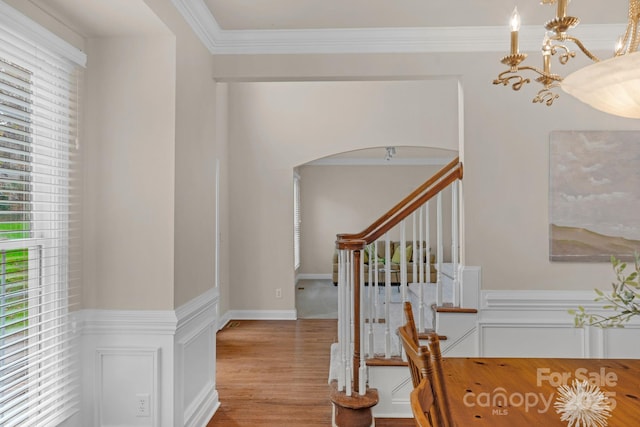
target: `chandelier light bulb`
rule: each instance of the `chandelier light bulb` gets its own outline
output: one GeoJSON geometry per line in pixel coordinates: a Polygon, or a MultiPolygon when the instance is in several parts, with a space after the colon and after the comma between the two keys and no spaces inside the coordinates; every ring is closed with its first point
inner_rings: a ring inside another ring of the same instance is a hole
{"type": "Polygon", "coordinates": [[[511,55],[515,55],[519,53],[518,33],[520,26],[520,17],[517,10],[517,7],[515,7],[510,19],[511,35],[511,52],[510,50],[511,55]]]}
{"type": "Polygon", "coordinates": [[[511,31],[519,31],[521,25],[521,21],[520,16],[517,10],[517,7],[514,7],[514,9],[511,15],[510,21],[510,25],[511,31]]]}
{"type": "Polygon", "coordinates": [[[623,36],[619,36],[616,43],[614,53],[615,51],[615,55],[619,55],[623,53],[623,36]]]}

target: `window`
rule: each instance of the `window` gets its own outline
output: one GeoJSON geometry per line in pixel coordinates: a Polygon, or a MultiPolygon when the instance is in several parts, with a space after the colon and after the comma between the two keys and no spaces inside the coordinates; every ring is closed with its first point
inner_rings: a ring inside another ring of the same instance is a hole
{"type": "Polygon", "coordinates": [[[300,176],[296,173],[294,173],[294,180],[293,184],[294,196],[294,266],[296,270],[300,267],[300,251],[301,229],[301,220],[300,197],[300,176]]]}
{"type": "MultiPolygon", "coordinates": [[[[2,4],[0,27],[0,408],[0,426],[45,426],[58,424],[78,410],[77,364],[77,346],[72,318],[79,299],[79,269],[74,261],[78,243],[76,210],[79,202],[73,191],[79,175],[74,173],[77,166],[76,136],[78,71],[77,65],[26,38],[12,28],[11,21],[23,23],[29,20],[2,4]]],[[[33,36],[43,32],[38,26],[38,31],[28,31],[33,36]]]]}

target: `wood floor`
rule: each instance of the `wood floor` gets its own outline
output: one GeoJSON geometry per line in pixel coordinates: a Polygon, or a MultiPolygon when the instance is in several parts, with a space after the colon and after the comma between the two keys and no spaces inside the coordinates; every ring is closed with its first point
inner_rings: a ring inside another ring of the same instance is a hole
{"type": "MultiPolygon", "coordinates": [[[[337,322],[331,319],[306,319],[294,321],[232,321],[217,334],[217,386],[221,406],[206,427],[242,427],[331,426],[331,404],[329,400],[328,376],[330,357],[330,345],[336,341],[337,322]]],[[[376,420],[376,427],[401,427],[414,425],[413,420],[376,420]]]]}

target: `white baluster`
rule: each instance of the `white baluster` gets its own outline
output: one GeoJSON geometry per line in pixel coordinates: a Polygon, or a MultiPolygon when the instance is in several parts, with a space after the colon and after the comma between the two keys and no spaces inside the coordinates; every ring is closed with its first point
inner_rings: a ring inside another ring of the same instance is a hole
{"type": "Polygon", "coordinates": [[[338,252],[339,261],[338,266],[338,353],[337,370],[338,390],[343,391],[345,387],[345,356],[344,351],[346,344],[344,332],[345,314],[344,308],[345,302],[345,296],[344,292],[346,285],[346,280],[345,271],[346,265],[345,251],[341,249],[338,252]]]}
{"type": "Polygon", "coordinates": [[[442,191],[437,196],[437,271],[437,305],[441,307],[443,303],[442,296],[442,273],[441,273],[443,261],[444,244],[443,243],[443,218],[442,211],[442,191]]]}
{"type": "Polygon", "coordinates": [[[405,219],[400,224],[400,231],[401,235],[400,244],[400,284],[402,295],[402,302],[407,301],[407,279],[406,246],[406,235],[405,237],[406,226],[405,219]]]}
{"type": "Polygon", "coordinates": [[[420,283],[420,288],[424,282],[424,261],[423,263],[424,255],[423,222],[423,209],[419,207],[418,211],[419,221],[419,239],[418,243],[419,251],[419,278],[418,282],[420,283]]]}
{"type": "Polygon", "coordinates": [[[425,231],[424,236],[424,254],[421,260],[425,265],[426,275],[425,282],[426,284],[420,287],[419,317],[419,331],[425,331],[425,314],[427,309],[425,302],[424,289],[426,285],[431,283],[431,265],[430,256],[431,252],[430,247],[430,224],[429,201],[420,210],[424,209],[425,214],[424,217],[424,227],[425,231]]]}
{"type": "Polygon", "coordinates": [[[385,235],[385,308],[384,312],[385,324],[385,358],[391,358],[391,341],[390,318],[391,287],[391,257],[390,250],[391,252],[389,236],[387,232],[385,235]]]}
{"type": "Polygon", "coordinates": [[[424,221],[426,230],[425,237],[427,248],[427,260],[426,264],[427,274],[427,282],[431,284],[431,223],[431,219],[429,210],[429,206],[431,206],[431,202],[427,202],[425,206],[425,217],[424,221]]]}
{"type": "Polygon", "coordinates": [[[365,350],[365,295],[364,288],[365,290],[364,281],[364,256],[361,251],[360,256],[360,276],[359,285],[360,283],[359,301],[360,311],[358,320],[360,324],[359,333],[359,342],[360,346],[359,350],[360,358],[358,390],[360,395],[365,395],[366,393],[367,376],[365,350]]]}
{"type": "Polygon", "coordinates": [[[378,256],[378,240],[374,244],[374,281],[375,303],[375,314],[374,312],[375,321],[378,322],[380,310],[379,305],[379,287],[378,289],[379,281],[378,256]]]}
{"type": "Polygon", "coordinates": [[[373,252],[366,248],[365,247],[365,251],[367,251],[369,261],[368,276],[368,290],[369,294],[368,315],[369,319],[368,330],[368,353],[369,357],[374,357],[374,332],[373,325],[375,321],[376,312],[375,311],[375,303],[376,295],[373,284],[373,264],[375,264],[373,256],[373,252]]]}
{"type": "Polygon", "coordinates": [[[419,251],[419,247],[416,238],[417,226],[416,222],[417,216],[415,211],[412,215],[412,230],[413,252],[413,269],[412,271],[413,283],[419,283],[418,273],[419,251]]]}
{"type": "Polygon", "coordinates": [[[350,249],[347,254],[348,261],[347,264],[347,271],[348,281],[346,300],[348,303],[346,309],[346,315],[348,320],[345,332],[347,339],[346,366],[345,384],[346,388],[345,394],[348,396],[352,396],[353,352],[353,342],[352,338],[353,324],[353,253],[350,249]]]}
{"type": "Polygon", "coordinates": [[[457,307],[460,306],[460,296],[458,267],[459,261],[459,244],[458,197],[458,181],[456,181],[451,185],[452,209],[452,238],[451,255],[453,271],[453,294],[452,299],[453,305],[457,307]]]}

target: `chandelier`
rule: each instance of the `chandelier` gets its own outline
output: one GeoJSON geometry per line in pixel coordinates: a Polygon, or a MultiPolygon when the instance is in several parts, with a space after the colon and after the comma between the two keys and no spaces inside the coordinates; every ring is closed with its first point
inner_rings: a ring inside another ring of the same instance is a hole
{"type": "Polygon", "coordinates": [[[587,49],[579,39],[567,33],[578,24],[579,18],[566,15],[568,0],[541,0],[542,4],[557,4],[556,17],[545,24],[546,33],[542,42],[542,68],[522,64],[528,55],[519,52],[518,37],[520,26],[520,17],[515,7],[510,21],[511,33],[510,53],[500,61],[510,68],[499,74],[493,83],[512,86],[513,90],[519,90],[532,80],[521,75],[522,71],[532,72],[537,76],[535,80],[543,86],[533,99],[533,103],[543,103],[550,107],[559,96],[558,88],[596,109],[619,116],[634,118],[640,118],[640,55],[637,51],[640,40],[638,24],[640,17],[640,0],[629,0],[628,24],[625,33],[619,38],[615,48],[613,58],[602,61],[587,49]],[[574,45],[588,58],[594,63],[578,70],[564,77],[551,72],[551,58],[557,55],[559,63],[563,65],[576,56],[576,52],[569,48],[568,43],[574,45]]]}

